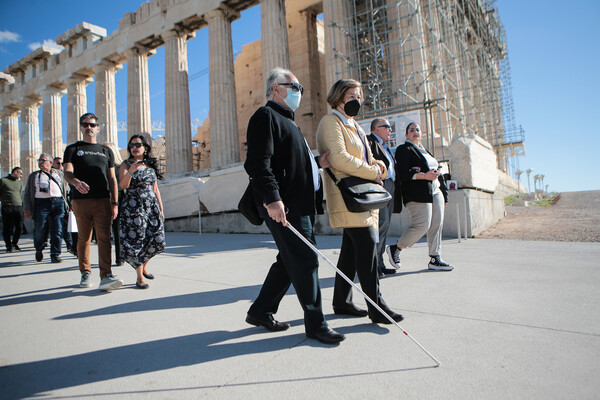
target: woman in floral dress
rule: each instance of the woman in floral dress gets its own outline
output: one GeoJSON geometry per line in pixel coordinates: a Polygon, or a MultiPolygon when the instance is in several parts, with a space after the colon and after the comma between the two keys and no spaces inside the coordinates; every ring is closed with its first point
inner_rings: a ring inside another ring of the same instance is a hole
{"type": "Polygon", "coordinates": [[[136,287],[142,289],[150,287],[143,278],[154,279],[153,275],[148,272],[147,265],[150,259],[157,254],[163,252],[165,247],[164,221],[163,206],[157,182],[161,177],[156,170],[157,166],[156,159],[151,157],[151,146],[142,135],[135,135],[130,138],[128,145],[129,158],[122,163],[119,169],[119,187],[125,191],[121,207],[120,220],[120,239],[123,259],[136,269],[137,276],[136,287]]]}

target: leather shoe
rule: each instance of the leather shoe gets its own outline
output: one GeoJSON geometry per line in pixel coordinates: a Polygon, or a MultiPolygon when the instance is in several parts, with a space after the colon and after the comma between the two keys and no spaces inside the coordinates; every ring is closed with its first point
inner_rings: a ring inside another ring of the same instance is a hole
{"type": "Polygon", "coordinates": [[[313,333],[306,333],[307,337],[318,340],[319,342],[327,344],[337,344],[345,339],[345,336],[335,331],[329,327],[323,328],[313,333]]]}
{"type": "Polygon", "coordinates": [[[275,320],[272,315],[264,316],[266,317],[260,318],[254,317],[249,314],[247,314],[245,321],[252,325],[258,326],[262,326],[271,331],[282,331],[286,330],[290,328],[290,324],[284,322],[280,322],[275,320]]]}
{"type": "Polygon", "coordinates": [[[352,316],[363,317],[368,315],[368,311],[360,309],[355,306],[356,305],[350,305],[352,306],[344,307],[333,307],[334,313],[338,315],[345,315],[352,316]]]}
{"type": "Polygon", "coordinates": [[[54,263],[61,263],[62,261],[62,259],[58,256],[53,256],[55,257],[51,257],[51,262],[54,263]]]}
{"type": "Polygon", "coordinates": [[[43,255],[42,250],[36,250],[35,258],[37,262],[41,262],[43,259],[43,255]]]}
{"type": "Polygon", "coordinates": [[[146,278],[151,280],[154,279],[154,275],[150,273],[146,274],[148,273],[143,273],[143,276],[146,278]]]}
{"type": "Polygon", "coordinates": [[[140,289],[145,289],[149,288],[149,287],[148,283],[141,284],[137,282],[136,283],[136,287],[140,289]]]}
{"type": "Polygon", "coordinates": [[[398,271],[396,269],[386,268],[381,269],[383,270],[379,270],[384,273],[382,274],[389,275],[394,274],[398,271]]]}
{"type": "MultiPolygon", "coordinates": [[[[386,317],[381,314],[378,313],[377,316],[371,316],[370,318],[373,323],[380,324],[393,324],[386,317]]],[[[403,320],[404,319],[403,315],[394,312],[388,309],[387,313],[395,322],[399,322],[403,320]]]]}

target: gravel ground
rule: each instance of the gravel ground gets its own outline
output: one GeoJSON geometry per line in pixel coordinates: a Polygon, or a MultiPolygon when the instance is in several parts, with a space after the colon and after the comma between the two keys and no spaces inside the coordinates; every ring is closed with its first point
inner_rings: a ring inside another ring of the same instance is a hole
{"type": "Polygon", "coordinates": [[[502,239],[555,241],[582,242],[600,242],[600,191],[584,191],[582,192],[567,192],[559,194],[554,205],[546,207],[528,206],[510,206],[506,208],[507,216],[489,229],[481,233],[477,238],[502,239]]]}

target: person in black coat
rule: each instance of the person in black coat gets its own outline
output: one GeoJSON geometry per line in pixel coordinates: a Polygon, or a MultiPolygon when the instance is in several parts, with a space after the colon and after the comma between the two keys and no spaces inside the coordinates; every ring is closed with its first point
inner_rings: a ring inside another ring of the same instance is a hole
{"type": "Polygon", "coordinates": [[[244,166],[250,177],[257,208],[273,236],[279,252],[269,271],[258,296],[248,311],[246,322],[273,331],[283,331],[291,326],[287,323],[276,321],[273,317],[289,287],[293,285],[304,312],[305,331],[307,336],[328,344],[337,344],[346,337],[329,327],[323,315],[321,293],[318,276],[318,256],[286,227],[289,223],[312,243],[316,244],[313,230],[315,213],[323,213],[322,201],[323,193],[318,164],[328,167],[327,154],[314,158],[304,137],[294,121],[294,112],[299,106],[303,90],[297,79],[288,69],[276,68],[269,73],[267,80],[266,96],[269,100],[265,106],[259,108],[250,119],[247,132],[247,159],[244,166]]]}
{"type": "Polygon", "coordinates": [[[430,261],[427,267],[431,270],[449,271],[455,268],[441,259],[441,242],[445,204],[449,200],[443,176],[439,173],[439,162],[421,145],[421,131],[419,125],[413,122],[406,127],[406,143],[398,147],[395,155],[397,176],[401,183],[401,189],[396,191],[396,197],[402,196],[403,202],[411,215],[411,225],[402,235],[396,244],[389,246],[386,250],[390,261],[396,268],[400,268],[400,255],[402,250],[413,245],[426,233],[428,242],[430,261]]]}

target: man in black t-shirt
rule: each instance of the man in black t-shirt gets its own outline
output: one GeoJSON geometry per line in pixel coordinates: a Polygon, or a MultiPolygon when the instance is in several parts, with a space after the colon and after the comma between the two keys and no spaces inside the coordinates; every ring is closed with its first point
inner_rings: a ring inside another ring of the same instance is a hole
{"type": "Polygon", "coordinates": [[[111,257],[110,224],[117,216],[118,211],[117,192],[117,184],[114,168],[114,155],[111,149],[103,145],[97,143],[97,136],[100,129],[97,117],[91,113],[86,113],[80,117],[80,128],[84,139],[66,147],[63,159],[64,174],[65,178],[72,188],[73,210],[76,217],[78,228],[78,236],[77,251],[81,276],[80,287],[91,287],[91,266],[89,257],[92,228],[95,228],[98,248],[100,275],[100,290],[111,290],[119,287],[124,283],[113,276],[111,268],[111,257]]]}

